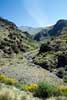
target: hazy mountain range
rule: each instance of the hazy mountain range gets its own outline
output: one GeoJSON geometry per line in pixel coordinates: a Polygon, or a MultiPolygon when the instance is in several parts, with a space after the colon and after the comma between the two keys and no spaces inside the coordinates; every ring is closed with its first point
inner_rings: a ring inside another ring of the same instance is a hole
{"type": "Polygon", "coordinates": [[[55,25],[49,27],[45,27],[41,28],[42,27],[38,28],[34,28],[25,26],[27,27],[23,26],[22,26],[19,28],[23,31],[26,31],[30,34],[32,35],[33,39],[39,41],[43,39],[44,37],[52,35],[59,35],[63,33],[65,30],[66,32],[67,24],[67,20],[61,19],[62,20],[58,20],[55,25]]]}

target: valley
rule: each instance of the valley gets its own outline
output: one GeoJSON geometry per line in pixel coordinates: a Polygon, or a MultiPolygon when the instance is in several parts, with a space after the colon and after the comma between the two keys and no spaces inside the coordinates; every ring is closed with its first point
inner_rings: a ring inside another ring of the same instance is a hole
{"type": "MultiPolygon", "coordinates": [[[[15,87],[15,91],[14,98],[16,94],[17,96],[17,90],[19,95],[24,94],[24,99],[18,99],[20,96],[18,98],[12,99],[10,100],[28,100],[28,96],[30,97],[29,100],[57,100],[56,98],[62,98],[60,99],[62,100],[66,100],[67,96],[67,20],[60,20],[54,25],[47,28],[43,28],[38,31],[37,32],[34,28],[30,31],[35,30],[37,33],[33,35],[30,35],[29,30],[25,30],[25,27],[21,30],[12,22],[2,18],[0,18],[0,82],[1,86],[0,95],[2,94],[3,89],[4,89],[6,94],[6,91],[11,91],[10,89],[11,87],[13,92],[15,87]],[[2,87],[4,86],[4,88],[2,87]],[[32,99],[31,98],[32,96],[32,99]],[[54,99],[51,99],[52,98],[54,99]]],[[[8,98],[7,100],[9,100],[8,98]]]]}

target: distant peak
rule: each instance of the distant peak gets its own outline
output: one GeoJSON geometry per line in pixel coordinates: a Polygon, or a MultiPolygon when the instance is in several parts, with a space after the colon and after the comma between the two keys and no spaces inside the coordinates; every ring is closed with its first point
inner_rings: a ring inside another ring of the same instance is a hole
{"type": "Polygon", "coordinates": [[[58,20],[56,24],[60,24],[65,23],[67,24],[67,20],[63,19],[59,19],[61,20],[58,20]]]}

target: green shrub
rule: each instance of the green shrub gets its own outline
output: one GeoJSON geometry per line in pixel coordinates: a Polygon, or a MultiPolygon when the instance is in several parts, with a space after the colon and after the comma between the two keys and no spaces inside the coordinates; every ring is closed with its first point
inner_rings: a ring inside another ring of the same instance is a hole
{"type": "Polygon", "coordinates": [[[43,44],[41,44],[40,48],[39,53],[47,52],[51,51],[51,46],[50,48],[49,44],[45,43],[43,44]]]}
{"type": "Polygon", "coordinates": [[[64,68],[59,68],[56,74],[59,78],[63,78],[64,72],[64,68]]]}
{"type": "Polygon", "coordinates": [[[65,71],[67,71],[67,64],[65,67],[65,71]]]}
{"type": "Polygon", "coordinates": [[[65,71],[64,74],[63,79],[66,84],[67,82],[67,71],[65,71]]]}
{"type": "Polygon", "coordinates": [[[55,40],[54,39],[54,37],[51,37],[51,41],[55,40]]]}
{"type": "Polygon", "coordinates": [[[14,52],[14,53],[18,54],[19,53],[19,49],[20,48],[16,47],[16,45],[12,45],[12,49],[14,52]]]}
{"type": "Polygon", "coordinates": [[[12,49],[10,48],[6,49],[8,48],[4,48],[3,51],[3,52],[8,54],[12,54],[12,49]]]}
{"type": "Polygon", "coordinates": [[[56,87],[45,82],[45,83],[42,82],[38,84],[38,88],[34,91],[34,96],[37,97],[42,98],[46,98],[52,96],[58,96],[60,94],[57,88],[56,87]]]}
{"type": "Polygon", "coordinates": [[[61,96],[66,96],[67,98],[67,86],[61,85],[58,87],[57,87],[61,94],[61,96]]]}

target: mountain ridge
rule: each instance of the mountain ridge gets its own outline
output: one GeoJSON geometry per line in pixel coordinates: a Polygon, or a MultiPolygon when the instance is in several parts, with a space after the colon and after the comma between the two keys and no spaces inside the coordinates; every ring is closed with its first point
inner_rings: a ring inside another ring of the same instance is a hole
{"type": "Polygon", "coordinates": [[[26,51],[34,48],[34,41],[33,41],[28,33],[29,32],[24,32],[20,30],[19,30],[18,26],[15,26],[17,25],[12,22],[7,20],[8,19],[2,19],[4,18],[0,17],[0,49],[3,54],[7,53],[5,54],[19,53],[21,50],[21,52],[25,52],[26,51]]]}
{"type": "Polygon", "coordinates": [[[41,40],[45,38],[43,37],[50,36],[55,36],[59,35],[63,33],[64,30],[65,32],[65,29],[63,29],[67,27],[67,20],[65,19],[61,19],[57,21],[56,24],[53,25],[48,27],[44,27],[36,28],[29,27],[25,26],[27,27],[23,26],[19,29],[26,31],[25,30],[30,33],[30,34],[34,40],[40,41],[41,40]]]}

